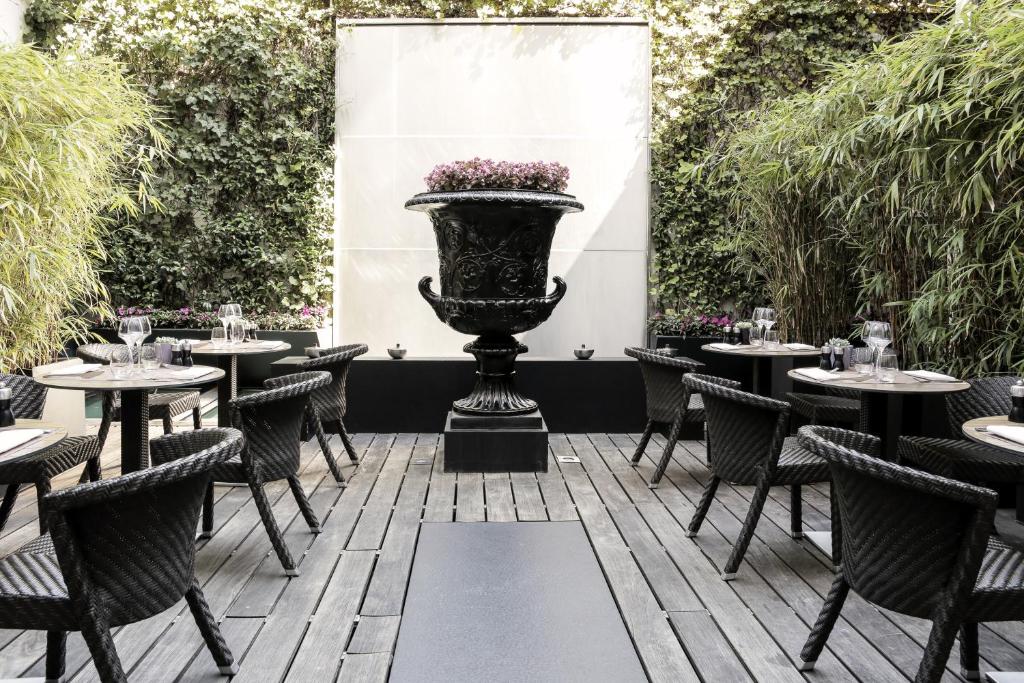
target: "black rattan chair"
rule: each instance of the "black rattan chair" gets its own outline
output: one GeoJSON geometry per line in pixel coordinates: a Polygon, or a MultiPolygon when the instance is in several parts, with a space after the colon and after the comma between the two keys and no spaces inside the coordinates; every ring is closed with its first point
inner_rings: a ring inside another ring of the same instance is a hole
{"type": "MultiPolygon", "coordinates": [[[[202,419],[200,407],[200,392],[193,390],[188,391],[151,392],[149,399],[149,414],[152,419],[161,419],[165,435],[173,432],[173,417],[190,410],[193,416],[194,429],[202,429],[202,419]]],[[[109,364],[117,345],[96,343],[79,346],[76,353],[83,361],[91,363],[109,364]]],[[[121,421],[120,392],[104,392],[112,398],[104,402],[102,420],[107,423],[121,421]]]]}
{"type": "Polygon", "coordinates": [[[682,381],[682,377],[703,367],[703,363],[684,357],[671,357],[649,349],[626,347],[623,353],[638,360],[644,382],[646,397],[646,407],[648,419],[643,435],[632,458],[633,466],[639,464],[652,435],[656,430],[666,438],[666,444],[661,457],[649,484],[650,489],[656,488],[665,472],[684,424],[689,423],[703,424],[705,417],[700,395],[693,392],[682,381]]]}
{"type": "MultiPolygon", "coordinates": [[[[69,437],[51,447],[35,453],[0,461],[0,484],[6,484],[6,490],[0,508],[0,530],[6,525],[23,485],[35,485],[40,508],[39,523],[41,532],[46,532],[46,519],[41,510],[42,497],[51,490],[51,480],[59,474],[84,463],[86,467],[82,477],[95,481],[100,479],[100,456],[106,436],[106,429],[102,428],[98,436],[81,436],[69,437]]],[[[27,376],[0,374],[0,381],[12,389],[12,411],[17,419],[40,419],[48,389],[27,376]]]]}
{"type": "Polygon", "coordinates": [[[712,473],[688,528],[687,536],[692,537],[697,534],[721,481],[756,486],[744,524],[722,575],[726,581],[734,578],[760,518],[770,487],[780,485],[789,485],[791,489],[791,533],[794,538],[802,537],[802,510],[801,485],[829,481],[826,462],[802,448],[793,437],[787,437],[790,406],[784,402],[740,391],[734,381],[692,373],[684,377],[683,381],[692,391],[701,393],[707,420],[709,465],[712,473]]]}
{"type": "Polygon", "coordinates": [[[798,392],[787,392],[784,399],[791,405],[792,413],[801,417],[810,425],[831,425],[856,427],[860,424],[861,404],[859,392],[847,389],[825,387],[823,394],[814,394],[798,392]]]}
{"type": "MultiPolygon", "coordinates": [[[[332,424],[339,435],[351,462],[358,462],[358,457],[344,425],[343,419],[347,409],[346,385],[348,373],[353,359],[367,352],[369,347],[365,344],[351,344],[321,349],[319,357],[300,362],[297,366],[300,372],[319,371],[328,371],[331,375],[331,383],[312,394],[312,406],[303,429],[302,440],[307,440],[315,434],[333,475],[339,486],[344,485],[344,478],[334,458],[324,432],[323,424],[332,424]]],[[[266,388],[275,388],[282,385],[283,378],[273,378],[265,383],[266,388]]]]}
{"type": "Polygon", "coordinates": [[[812,670],[835,624],[849,591],[885,609],[934,622],[915,680],[919,683],[940,681],[958,629],[960,634],[962,676],[971,679],[979,678],[978,622],[1024,619],[1024,553],[991,536],[998,497],[994,491],[904,467],[867,454],[879,451],[879,440],[873,436],[829,427],[807,426],[800,429],[798,437],[804,447],[828,461],[842,523],[843,562],[801,654],[802,670],[812,670]]]}
{"type": "Polygon", "coordinates": [[[194,572],[195,548],[194,535],[211,468],[239,452],[242,436],[235,430],[211,429],[160,437],[151,442],[152,460],[159,465],[127,475],[48,493],[41,502],[53,537],[43,536],[0,560],[0,628],[47,630],[46,681],[59,681],[64,673],[66,631],[81,631],[103,682],[127,682],[109,629],[137,622],[169,609],[184,597],[222,674],[236,674],[238,669],[208,606],[194,572]]]}
{"type": "MultiPolygon", "coordinates": [[[[275,388],[239,397],[231,401],[233,423],[244,434],[244,446],[239,456],[217,465],[213,471],[213,481],[248,484],[271,542],[287,576],[298,576],[298,571],[274,516],[263,488],[265,483],[286,479],[311,533],[320,533],[319,522],[302,488],[297,474],[300,460],[301,434],[312,392],[331,383],[331,375],[326,372],[305,372],[274,379],[275,388]]],[[[203,518],[203,536],[209,536],[214,528],[212,483],[208,489],[203,518]]],[[[264,384],[270,386],[271,379],[264,384]]]]}
{"type": "MultiPolygon", "coordinates": [[[[962,436],[962,423],[975,418],[996,415],[1007,415],[1010,410],[1010,387],[1017,381],[1015,377],[972,378],[970,390],[945,396],[949,428],[954,438],[935,438],[912,436],[900,437],[897,451],[901,462],[906,462],[931,473],[959,480],[981,484],[1024,483],[1024,459],[996,448],[968,440],[962,436]]],[[[1018,489],[1018,497],[1023,493],[1018,489]]]]}

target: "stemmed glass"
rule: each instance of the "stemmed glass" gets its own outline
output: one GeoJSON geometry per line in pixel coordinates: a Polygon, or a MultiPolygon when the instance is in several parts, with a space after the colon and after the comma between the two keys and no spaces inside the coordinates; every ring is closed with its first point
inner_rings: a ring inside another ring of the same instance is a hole
{"type": "Polygon", "coordinates": [[[761,335],[762,341],[766,335],[766,332],[770,330],[775,323],[775,313],[774,309],[767,307],[757,307],[754,311],[753,318],[755,322],[761,330],[761,335]]]}
{"type": "Polygon", "coordinates": [[[229,326],[232,321],[242,318],[242,310],[240,305],[236,303],[228,303],[219,305],[218,314],[218,318],[220,319],[225,330],[225,337],[230,341],[230,335],[229,326]]]}
{"type": "Polygon", "coordinates": [[[866,345],[874,350],[875,358],[874,369],[876,378],[880,376],[881,368],[881,359],[882,351],[892,342],[892,335],[890,323],[879,321],[866,321],[862,327],[861,336],[866,345]]]}
{"type": "Polygon", "coordinates": [[[120,319],[118,327],[118,337],[122,339],[128,347],[129,353],[129,367],[130,371],[134,368],[135,360],[138,354],[138,348],[141,344],[152,332],[151,322],[147,316],[133,316],[120,319]]]}
{"type": "Polygon", "coordinates": [[[751,339],[752,345],[758,346],[761,345],[763,338],[763,330],[761,320],[763,318],[765,309],[762,307],[756,307],[752,315],[752,318],[756,326],[756,336],[752,330],[751,339]],[[755,342],[755,337],[757,341],[755,342]]]}

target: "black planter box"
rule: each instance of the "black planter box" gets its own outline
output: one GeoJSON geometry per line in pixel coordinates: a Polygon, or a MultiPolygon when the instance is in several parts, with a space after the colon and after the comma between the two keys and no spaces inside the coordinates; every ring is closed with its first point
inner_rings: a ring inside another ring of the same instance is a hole
{"type": "Polygon", "coordinates": [[[661,347],[668,346],[679,350],[679,356],[684,356],[706,364],[701,373],[734,380],[741,382],[745,390],[750,391],[752,387],[752,377],[751,362],[749,358],[736,357],[718,353],[714,353],[700,350],[702,345],[722,341],[721,336],[680,336],[656,335],[655,340],[655,347],[661,347]]]}
{"type": "MultiPolygon", "coordinates": [[[[283,341],[290,344],[290,349],[249,356],[239,356],[238,361],[238,377],[239,387],[248,388],[262,388],[264,380],[271,377],[271,363],[286,356],[304,355],[304,348],[318,345],[317,330],[284,331],[280,330],[260,330],[258,334],[259,338],[265,340],[283,341]]],[[[155,328],[152,335],[147,339],[147,343],[151,343],[158,337],[171,337],[177,339],[209,339],[211,329],[159,328],[155,328]]],[[[116,331],[110,328],[100,328],[93,331],[111,343],[124,343],[116,336],[116,331]]],[[[215,365],[215,356],[195,356],[194,362],[215,365]]]]}

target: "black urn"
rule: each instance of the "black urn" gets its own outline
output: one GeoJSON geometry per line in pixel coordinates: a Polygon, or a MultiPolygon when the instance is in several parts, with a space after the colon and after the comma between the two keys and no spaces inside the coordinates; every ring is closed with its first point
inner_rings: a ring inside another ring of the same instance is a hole
{"type": "Polygon", "coordinates": [[[438,246],[440,295],[431,289],[432,277],[421,278],[418,289],[440,320],[459,332],[478,336],[463,348],[477,359],[477,382],[470,396],[453,402],[453,410],[458,413],[484,415],[514,415],[535,412],[538,403],[519,394],[514,387],[514,363],[516,356],[529,350],[511,335],[533,329],[547,320],[567,289],[564,280],[555,276],[553,293],[547,293],[548,263],[555,227],[565,213],[582,211],[584,206],[569,194],[525,190],[465,190],[461,191],[420,193],[406,202],[405,208],[429,214],[438,246]]]}

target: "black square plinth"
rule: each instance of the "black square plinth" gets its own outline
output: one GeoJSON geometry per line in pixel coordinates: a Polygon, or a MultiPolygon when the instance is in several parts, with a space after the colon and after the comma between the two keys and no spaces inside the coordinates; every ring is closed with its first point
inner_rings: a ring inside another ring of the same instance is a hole
{"type": "Polygon", "coordinates": [[[547,472],[548,430],[539,410],[527,415],[509,416],[474,416],[462,415],[449,411],[446,422],[444,445],[444,472],[547,472]]]}

